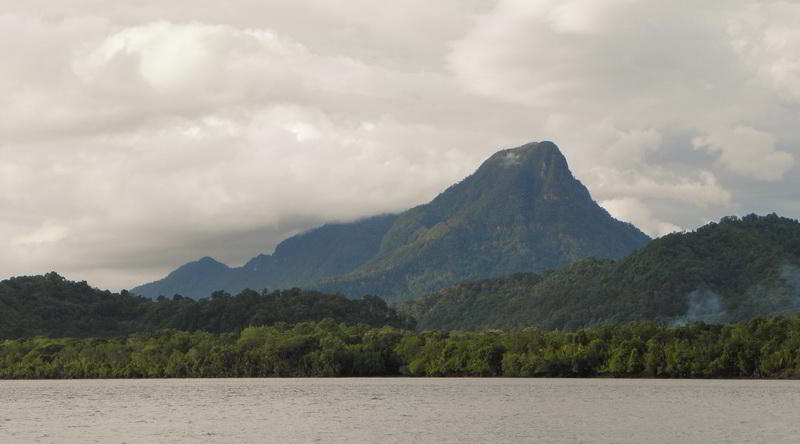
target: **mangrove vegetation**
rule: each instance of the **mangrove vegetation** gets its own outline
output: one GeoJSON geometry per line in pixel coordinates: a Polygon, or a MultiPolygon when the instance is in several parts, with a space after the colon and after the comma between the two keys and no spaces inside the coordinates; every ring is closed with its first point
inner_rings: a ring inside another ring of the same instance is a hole
{"type": "Polygon", "coordinates": [[[105,378],[331,376],[464,376],[720,378],[800,378],[800,317],[756,318],[743,323],[710,325],[697,323],[681,327],[663,327],[650,322],[637,322],[623,326],[606,326],[570,332],[546,331],[530,328],[515,332],[489,331],[483,333],[434,331],[418,332],[387,326],[377,328],[362,324],[345,324],[326,319],[319,322],[279,323],[270,326],[250,327],[231,333],[190,332],[171,330],[144,332],[116,338],[35,338],[0,341],[0,378],[105,378]]]}

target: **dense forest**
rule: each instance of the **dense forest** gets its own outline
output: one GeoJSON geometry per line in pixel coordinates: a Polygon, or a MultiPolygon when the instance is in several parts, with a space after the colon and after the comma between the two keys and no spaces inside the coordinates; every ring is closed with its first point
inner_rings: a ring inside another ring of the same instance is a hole
{"type": "Polygon", "coordinates": [[[766,216],[725,217],[718,223],[711,223],[692,232],[668,234],[620,260],[586,259],[561,269],[541,274],[520,274],[459,284],[398,306],[400,311],[416,318],[421,329],[453,329],[457,330],[516,329],[528,327],[574,330],[585,327],[624,323],[639,320],[651,320],[667,325],[678,325],[693,322],[736,322],[760,316],[790,315],[800,311],[800,222],[771,214],[766,216]]]}
{"type": "Polygon", "coordinates": [[[136,332],[163,329],[173,329],[186,331],[233,332],[252,326],[268,325],[279,322],[319,321],[328,317],[338,322],[361,323],[376,327],[381,326],[413,327],[413,322],[402,318],[381,299],[371,295],[353,301],[343,296],[296,289],[268,292],[245,290],[234,296],[221,292],[214,292],[209,299],[196,300],[179,296],[154,300],[133,295],[125,291],[118,294],[92,288],[85,282],[72,282],[55,273],[49,273],[43,276],[18,277],[0,281],[0,338],[26,338],[36,336],[59,337],[103,337],[127,335],[136,332]]]}
{"type": "Polygon", "coordinates": [[[373,328],[363,324],[348,325],[330,320],[247,328],[235,333],[186,332],[170,330],[139,333],[119,338],[52,339],[39,337],[25,340],[0,340],[0,378],[239,377],[290,376],[459,376],[606,377],[800,378],[800,317],[756,318],[745,323],[708,325],[700,323],[672,328],[645,322],[580,330],[574,333],[545,331],[530,328],[515,332],[491,331],[479,333],[431,331],[422,333],[390,327],[373,328]]]}

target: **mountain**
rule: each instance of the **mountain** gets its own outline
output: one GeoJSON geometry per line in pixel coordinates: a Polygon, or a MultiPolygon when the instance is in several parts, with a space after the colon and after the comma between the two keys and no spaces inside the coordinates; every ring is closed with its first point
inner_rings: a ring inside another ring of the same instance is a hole
{"type": "Polygon", "coordinates": [[[376,254],[384,235],[395,220],[397,215],[380,215],[345,224],[329,224],[289,238],[280,243],[272,255],[262,254],[254,257],[241,267],[229,267],[209,257],[183,265],[161,280],[139,286],[131,290],[133,293],[149,297],[180,295],[196,298],[206,297],[216,290],[238,292],[246,288],[256,289],[275,288],[308,287],[323,279],[352,271],[376,254]]]}
{"type": "Polygon", "coordinates": [[[477,279],[519,272],[537,272],[560,267],[585,257],[619,258],[646,244],[650,239],[633,225],[615,220],[592,199],[588,191],[570,172],[565,158],[553,142],[539,142],[497,152],[482,164],[475,173],[447,189],[432,201],[396,215],[386,215],[346,224],[326,225],[286,240],[270,255],[260,255],[240,268],[228,268],[208,258],[185,265],[160,281],[134,288],[134,293],[152,297],[177,293],[193,297],[202,297],[217,289],[236,291],[242,288],[275,288],[299,286],[350,295],[377,294],[392,300],[404,300],[467,279],[477,279]]]}
{"type": "Polygon", "coordinates": [[[570,172],[565,158],[553,142],[540,142],[498,152],[485,161],[475,173],[443,192],[430,203],[413,208],[399,215],[385,236],[375,257],[351,273],[321,282],[320,288],[354,294],[373,292],[397,301],[438,289],[455,282],[525,271],[542,271],[560,267],[584,257],[618,258],[647,243],[649,238],[633,226],[614,219],[590,197],[588,190],[570,172]]]}
{"type": "MultiPolygon", "coordinates": [[[[336,323],[358,323],[378,327],[386,325],[412,327],[413,321],[402,319],[380,298],[349,299],[343,296],[296,289],[258,293],[247,289],[234,296],[223,293],[214,293],[212,297],[197,301],[183,297],[151,299],[133,295],[125,291],[118,294],[93,288],[85,282],[72,282],[52,272],[42,276],[23,276],[0,281],[0,339],[41,336],[56,337],[109,337],[126,335],[137,332],[170,329],[186,331],[229,332],[239,331],[249,326],[272,325],[280,322],[293,323],[331,319],[336,323]]],[[[220,267],[209,261],[201,261],[212,269],[220,267]]]]}
{"type": "Polygon", "coordinates": [[[522,274],[458,284],[400,305],[398,310],[415,317],[421,329],[456,329],[465,330],[510,329],[530,327],[571,330],[605,324],[615,324],[639,320],[654,320],[670,325],[680,325],[692,322],[736,322],[760,316],[787,315],[800,312],[800,222],[771,214],[767,216],[748,215],[743,218],[728,217],[688,233],[674,233],[657,239],[621,260],[586,259],[552,272],[541,274],[522,274]]]}

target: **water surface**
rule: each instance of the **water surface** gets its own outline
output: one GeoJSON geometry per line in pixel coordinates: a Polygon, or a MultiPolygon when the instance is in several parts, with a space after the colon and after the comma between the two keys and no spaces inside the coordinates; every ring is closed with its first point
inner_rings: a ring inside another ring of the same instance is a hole
{"type": "Polygon", "coordinates": [[[581,379],[356,378],[348,379],[216,379],[0,381],[0,443],[176,443],[413,442],[450,443],[462,442],[621,443],[671,443],[708,442],[797,443],[800,436],[800,383],[791,381],[643,380],[581,379]]]}

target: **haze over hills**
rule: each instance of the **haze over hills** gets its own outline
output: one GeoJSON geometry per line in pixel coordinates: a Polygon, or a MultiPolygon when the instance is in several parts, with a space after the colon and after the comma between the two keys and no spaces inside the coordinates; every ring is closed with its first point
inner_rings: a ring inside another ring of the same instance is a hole
{"type": "Polygon", "coordinates": [[[729,217],[687,233],[674,233],[655,240],[643,248],[620,260],[585,259],[559,270],[541,275],[527,273],[458,284],[400,305],[400,311],[415,317],[421,329],[447,329],[474,330],[534,327],[571,330],[603,324],[617,324],[640,320],[654,320],[674,326],[690,322],[736,322],[760,316],[788,315],[800,312],[800,222],[774,215],[766,216],[749,215],[741,219],[729,217]]]}
{"type": "Polygon", "coordinates": [[[311,287],[314,282],[351,271],[366,262],[378,251],[382,237],[397,217],[396,215],[381,215],[346,224],[329,224],[289,238],[279,244],[272,255],[262,254],[250,259],[243,267],[230,267],[209,257],[185,264],[161,280],[133,288],[131,292],[149,297],[170,296],[176,294],[196,298],[206,297],[216,290],[223,290],[234,293],[246,288],[257,289],[275,289],[297,287],[311,287]]]}
{"type": "Polygon", "coordinates": [[[590,197],[588,190],[570,172],[565,158],[552,142],[539,142],[497,152],[483,163],[475,173],[449,188],[430,202],[396,215],[377,216],[352,223],[326,225],[282,242],[272,255],[259,255],[242,267],[232,268],[208,258],[184,265],[161,280],[134,288],[132,292],[151,297],[176,294],[197,298],[207,296],[215,290],[239,291],[243,288],[305,287],[340,292],[352,297],[374,293],[390,300],[404,300],[467,279],[477,279],[519,272],[539,272],[560,267],[586,257],[619,258],[646,244],[650,239],[634,226],[614,219],[590,197]]]}

